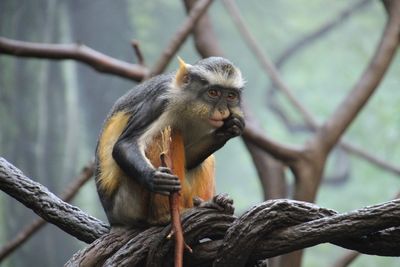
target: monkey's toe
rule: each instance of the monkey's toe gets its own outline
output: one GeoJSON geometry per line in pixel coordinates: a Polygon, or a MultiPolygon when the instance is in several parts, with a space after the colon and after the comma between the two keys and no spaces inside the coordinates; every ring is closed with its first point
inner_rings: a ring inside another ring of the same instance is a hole
{"type": "Polygon", "coordinates": [[[210,201],[203,201],[201,198],[197,197],[193,198],[193,202],[195,207],[204,208],[216,209],[217,210],[225,213],[230,215],[234,213],[233,199],[227,194],[226,193],[222,193],[212,197],[214,198],[210,201]]]}

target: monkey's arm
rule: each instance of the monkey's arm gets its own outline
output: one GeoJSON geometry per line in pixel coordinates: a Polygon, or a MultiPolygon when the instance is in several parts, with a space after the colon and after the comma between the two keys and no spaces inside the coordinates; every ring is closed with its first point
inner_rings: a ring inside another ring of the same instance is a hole
{"type": "Polygon", "coordinates": [[[145,157],[144,152],[139,148],[138,137],[134,134],[138,131],[131,126],[129,126],[120,137],[113,148],[112,155],[114,159],[122,170],[130,177],[134,178],[141,184],[145,186],[150,191],[166,195],[169,195],[171,191],[176,191],[181,189],[180,183],[178,177],[171,174],[171,170],[168,168],[160,167],[156,169],[149,162],[145,157]]]}
{"type": "Polygon", "coordinates": [[[225,120],[223,126],[215,131],[205,136],[199,141],[195,143],[189,145],[185,147],[186,153],[186,168],[191,169],[197,166],[201,163],[212,154],[219,149],[224,146],[227,141],[232,138],[241,135],[243,131],[245,126],[244,119],[241,117],[236,115],[232,115],[225,120]]]}

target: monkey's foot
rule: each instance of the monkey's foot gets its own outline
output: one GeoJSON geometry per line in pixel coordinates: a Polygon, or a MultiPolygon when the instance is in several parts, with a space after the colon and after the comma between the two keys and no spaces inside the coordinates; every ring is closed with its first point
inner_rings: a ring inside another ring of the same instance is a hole
{"type": "Polygon", "coordinates": [[[204,208],[209,208],[218,210],[227,214],[233,214],[234,212],[233,200],[229,195],[225,193],[222,193],[215,196],[209,201],[205,201],[198,197],[193,198],[193,202],[195,207],[204,208]]]}

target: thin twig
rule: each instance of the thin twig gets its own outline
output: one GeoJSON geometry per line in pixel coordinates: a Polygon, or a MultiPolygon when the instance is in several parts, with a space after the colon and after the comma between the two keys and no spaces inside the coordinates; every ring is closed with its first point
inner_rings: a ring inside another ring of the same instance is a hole
{"type": "Polygon", "coordinates": [[[336,17],[320,26],[319,28],[312,32],[304,36],[300,39],[291,44],[288,48],[286,48],[282,54],[277,57],[275,63],[278,69],[282,66],[282,64],[295,54],[312,43],[329,33],[338,26],[343,24],[345,22],[354,14],[374,2],[371,0],[361,0],[356,2],[353,1],[349,2],[350,4],[347,8],[341,11],[336,17]]]}
{"type": "Polygon", "coordinates": [[[138,64],[142,66],[145,66],[145,63],[143,53],[142,53],[139,45],[139,41],[137,40],[133,40],[132,39],[131,44],[133,48],[138,61],[138,64]]]}
{"type": "Polygon", "coordinates": [[[22,57],[44,58],[58,60],[71,59],[79,61],[88,65],[100,72],[105,73],[113,74],[118,76],[136,81],[140,81],[147,75],[148,71],[147,69],[140,65],[127,63],[127,62],[110,57],[82,44],[51,44],[27,42],[12,40],[4,37],[0,37],[0,54],[7,54],[22,57]]]}
{"type": "Polygon", "coordinates": [[[197,22],[200,18],[206,11],[212,2],[212,0],[197,0],[195,6],[191,10],[186,19],[171,40],[169,44],[162,54],[152,70],[150,75],[157,75],[163,72],[171,60],[171,59],[176,53],[179,49],[183,43],[192,31],[197,22]]]}

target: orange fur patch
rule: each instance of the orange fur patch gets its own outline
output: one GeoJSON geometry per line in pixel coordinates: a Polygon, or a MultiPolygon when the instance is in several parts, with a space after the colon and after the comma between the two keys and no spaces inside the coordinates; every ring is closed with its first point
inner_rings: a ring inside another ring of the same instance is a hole
{"type": "Polygon", "coordinates": [[[213,155],[211,155],[198,167],[192,171],[190,179],[191,179],[192,187],[193,188],[192,197],[197,196],[204,200],[211,200],[215,193],[215,180],[214,175],[215,169],[215,159],[213,155]]]}
{"type": "MultiPolygon", "coordinates": [[[[168,129],[170,130],[165,129],[152,139],[152,141],[146,149],[146,156],[156,169],[161,165],[160,158],[160,154],[170,151],[172,166],[172,172],[180,178],[182,189],[181,194],[182,196],[191,195],[191,189],[185,180],[185,155],[183,138],[179,131],[168,129]]],[[[157,194],[151,194],[149,214],[149,221],[169,220],[169,201],[168,197],[157,194]]],[[[182,208],[186,207],[184,197],[180,197],[180,206],[182,208]]]]}
{"type": "Polygon", "coordinates": [[[105,125],[99,141],[98,154],[101,173],[99,179],[98,179],[100,187],[106,194],[111,195],[119,185],[121,177],[125,174],[124,173],[113,159],[112,154],[113,149],[114,145],[125,128],[130,116],[130,115],[124,112],[118,112],[111,117],[106,123],[105,125]]]}

